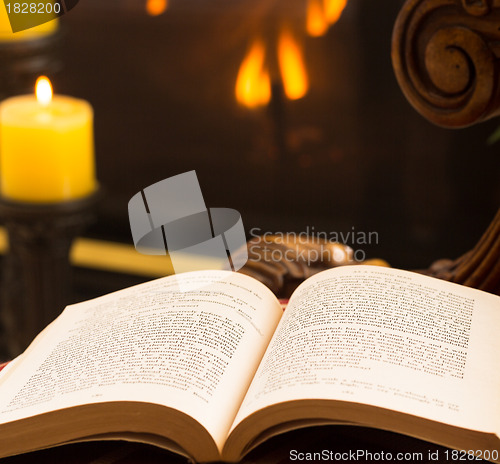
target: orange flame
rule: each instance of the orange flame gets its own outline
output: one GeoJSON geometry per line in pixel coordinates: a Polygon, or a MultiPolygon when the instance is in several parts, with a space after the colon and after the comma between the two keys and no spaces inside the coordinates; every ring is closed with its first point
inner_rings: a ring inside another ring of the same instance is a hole
{"type": "MultiPolygon", "coordinates": [[[[324,35],[328,29],[329,25],[326,15],[323,0],[309,0],[307,5],[306,22],[306,29],[308,34],[313,37],[318,37],[324,35]]],[[[325,3],[329,0],[324,0],[325,3]]]]}
{"type": "Polygon", "coordinates": [[[301,48],[288,30],[284,29],[280,35],[278,45],[278,56],[280,69],[283,81],[284,89],[286,95],[289,99],[293,100],[301,98],[307,93],[309,86],[307,72],[305,66],[301,48]]]}
{"type": "Polygon", "coordinates": [[[48,78],[44,76],[40,76],[37,80],[35,86],[35,92],[37,100],[42,106],[48,106],[52,100],[53,93],[52,88],[51,82],[48,78]]]}
{"type": "Polygon", "coordinates": [[[162,14],[167,10],[168,4],[168,0],[147,0],[146,7],[146,12],[151,16],[158,16],[162,14]]]}
{"type": "Polygon", "coordinates": [[[237,101],[241,104],[251,108],[259,106],[265,105],[270,101],[271,95],[271,86],[269,73],[265,67],[265,54],[266,52],[264,44],[259,40],[255,40],[246,56],[240,66],[236,82],[235,91],[237,101]]]}
{"type": "Polygon", "coordinates": [[[324,11],[325,17],[328,23],[333,24],[338,21],[346,5],[347,0],[324,0],[324,11]]]}

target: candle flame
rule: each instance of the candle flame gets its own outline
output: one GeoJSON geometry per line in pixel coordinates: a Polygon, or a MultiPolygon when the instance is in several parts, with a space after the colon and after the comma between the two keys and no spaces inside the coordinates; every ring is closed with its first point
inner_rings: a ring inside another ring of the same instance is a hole
{"type": "MultiPolygon", "coordinates": [[[[308,34],[313,37],[318,37],[324,35],[328,29],[329,25],[326,15],[324,4],[322,0],[309,0],[307,5],[306,24],[306,29],[308,34]]],[[[329,0],[325,0],[325,3],[329,0]]]]}
{"type": "Polygon", "coordinates": [[[168,0],[147,0],[146,7],[146,12],[151,16],[158,16],[162,14],[167,10],[168,4],[168,0]]]}
{"type": "Polygon", "coordinates": [[[53,93],[51,83],[49,79],[44,76],[40,76],[36,82],[35,89],[36,97],[39,103],[43,106],[48,106],[52,100],[53,93]]]}
{"type": "Polygon", "coordinates": [[[269,73],[265,67],[265,56],[266,52],[265,47],[262,41],[256,39],[241,64],[238,72],[235,89],[236,98],[239,103],[250,108],[266,105],[270,101],[271,95],[271,86],[269,73]]]}
{"type": "Polygon", "coordinates": [[[347,0],[324,0],[324,7],[325,17],[329,24],[333,24],[338,21],[346,5],[347,0]]]}
{"type": "Polygon", "coordinates": [[[304,64],[302,49],[289,31],[286,29],[283,29],[279,37],[278,46],[278,52],[279,64],[286,96],[291,100],[295,100],[301,98],[307,93],[309,86],[307,71],[304,64]]]}

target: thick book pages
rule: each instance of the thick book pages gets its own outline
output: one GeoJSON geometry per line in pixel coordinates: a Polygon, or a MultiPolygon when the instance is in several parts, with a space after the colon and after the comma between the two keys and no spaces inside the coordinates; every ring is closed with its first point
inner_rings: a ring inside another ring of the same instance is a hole
{"type": "Polygon", "coordinates": [[[238,451],[244,443],[259,443],[258,430],[269,429],[279,430],[279,425],[289,421],[294,427],[322,421],[367,425],[403,433],[437,443],[464,449],[496,450],[493,460],[498,460],[500,417],[500,297],[405,271],[367,266],[338,268],[321,273],[307,280],[294,293],[237,416],[227,447],[227,454],[233,458],[233,445],[238,451]]]}
{"type": "Polygon", "coordinates": [[[236,413],[266,347],[282,314],[282,309],[275,297],[265,286],[246,276],[228,272],[196,272],[154,281],[70,307],[43,332],[0,380],[0,456],[19,453],[70,441],[106,434],[144,441],[170,447],[165,438],[175,442],[191,456],[200,461],[217,460],[236,413]]]}
{"type": "Polygon", "coordinates": [[[498,462],[500,423],[500,297],[409,272],[370,266],[348,266],[325,271],[307,280],[294,293],[283,316],[279,302],[266,287],[249,277],[229,272],[205,271],[164,278],[67,308],[59,318],[40,334],[27,351],[0,374],[0,457],[74,441],[113,439],[138,441],[168,448],[199,462],[220,461],[235,462],[260,443],[278,433],[311,425],[334,424],[360,425],[392,431],[458,449],[485,453],[477,456],[498,462]]]}

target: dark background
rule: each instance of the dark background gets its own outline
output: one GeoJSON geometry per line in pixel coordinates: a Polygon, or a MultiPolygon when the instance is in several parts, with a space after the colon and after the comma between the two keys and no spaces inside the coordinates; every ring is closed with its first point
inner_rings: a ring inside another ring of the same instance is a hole
{"type": "Polygon", "coordinates": [[[445,257],[454,258],[471,248],[488,225],[500,203],[499,174],[500,145],[487,146],[487,139],[500,123],[493,120],[471,128],[456,130],[442,129],[427,122],[406,101],[396,81],[390,59],[392,27],[402,2],[398,0],[369,1],[350,0],[341,18],[323,37],[311,38],[304,34],[306,0],[171,0],[166,13],[155,17],[146,15],[145,0],[83,0],[61,20],[65,33],[62,56],[65,69],[53,76],[55,92],[88,99],[95,108],[95,134],[98,177],[106,192],[98,223],[87,233],[91,236],[131,243],[127,212],[127,202],[140,189],[168,177],[195,168],[208,207],[233,207],[241,212],[247,233],[254,227],[271,232],[303,231],[330,232],[378,232],[378,243],[351,246],[362,248],[368,258],[381,256],[397,268],[426,268],[433,260],[445,257]],[[279,75],[274,74],[274,99],[267,108],[247,109],[236,103],[234,89],[238,69],[252,39],[259,34],[272,52],[279,30],[285,23],[302,38],[311,89],[304,98],[292,102],[280,96],[279,75]]]}

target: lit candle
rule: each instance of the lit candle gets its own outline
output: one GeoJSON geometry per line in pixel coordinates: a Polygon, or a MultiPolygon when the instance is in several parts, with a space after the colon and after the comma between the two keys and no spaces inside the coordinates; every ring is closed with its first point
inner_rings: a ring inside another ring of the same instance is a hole
{"type": "Polygon", "coordinates": [[[57,31],[59,23],[57,18],[39,25],[35,27],[13,33],[4,1],[0,1],[0,42],[29,40],[38,38],[52,34],[57,31]]]}
{"type": "Polygon", "coordinates": [[[94,192],[97,185],[95,177],[93,135],[93,110],[88,102],[65,96],[52,96],[52,88],[47,78],[38,78],[35,95],[28,95],[9,98],[0,104],[0,192],[3,197],[16,201],[39,203],[49,203],[76,200],[94,192]]]}

